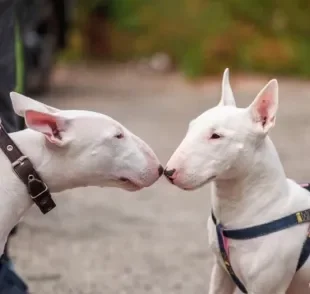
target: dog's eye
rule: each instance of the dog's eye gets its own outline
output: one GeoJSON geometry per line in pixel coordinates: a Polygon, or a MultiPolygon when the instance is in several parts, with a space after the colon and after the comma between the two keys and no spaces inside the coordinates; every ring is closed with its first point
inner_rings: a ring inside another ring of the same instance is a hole
{"type": "Polygon", "coordinates": [[[120,139],[124,138],[124,135],[121,133],[119,133],[115,135],[115,138],[120,139]]]}
{"type": "Polygon", "coordinates": [[[210,138],[211,139],[218,139],[222,137],[218,134],[216,133],[213,133],[210,138]]]}

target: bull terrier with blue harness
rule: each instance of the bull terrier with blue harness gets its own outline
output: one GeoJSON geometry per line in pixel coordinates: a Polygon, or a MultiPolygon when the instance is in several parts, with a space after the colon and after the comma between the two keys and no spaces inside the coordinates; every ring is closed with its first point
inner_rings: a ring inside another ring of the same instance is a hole
{"type": "Polygon", "coordinates": [[[309,285],[310,279],[310,236],[309,232],[310,214],[310,194],[308,190],[287,178],[276,150],[268,135],[270,129],[274,126],[278,107],[278,82],[272,79],[260,92],[247,108],[237,108],[230,85],[228,68],[223,75],[221,100],[217,106],[206,111],[191,122],[185,137],[168,162],[164,173],[170,182],[182,189],[189,191],[197,189],[211,182],[212,193],[211,200],[212,212],[208,222],[209,243],[214,254],[214,261],[209,289],[209,294],[233,294],[237,287],[242,293],[257,294],[303,294],[310,293],[309,285]]]}

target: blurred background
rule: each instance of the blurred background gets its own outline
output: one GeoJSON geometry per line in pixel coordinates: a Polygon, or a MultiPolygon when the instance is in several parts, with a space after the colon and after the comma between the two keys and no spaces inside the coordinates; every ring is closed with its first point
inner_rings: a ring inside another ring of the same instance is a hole
{"type": "MultiPolygon", "coordinates": [[[[280,87],[280,107],[276,127],[271,134],[288,176],[299,182],[310,182],[310,169],[307,163],[310,143],[309,103],[310,49],[310,2],[305,0],[73,0],[24,0],[22,33],[23,37],[26,94],[45,103],[64,109],[86,109],[102,112],[118,120],[152,146],[164,165],[185,134],[189,121],[219,102],[221,75],[226,67],[230,68],[232,86],[238,106],[247,106],[270,78],[278,78],[280,87]]],[[[56,196],[57,208],[44,217],[34,207],[23,221],[17,234],[12,241],[12,253],[18,269],[30,284],[31,293],[93,293],[117,294],[134,293],[191,293],[200,294],[207,293],[212,259],[208,247],[206,225],[210,209],[209,187],[190,193],[178,190],[162,178],[154,186],[134,194],[115,189],[86,188],[63,192],[56,196]]]]}
{"type": "Polygon", "coordinates": [[[230,67],[233,71],[246,72],[255,72],[305,77],[310,75],[309,63],[310,5],[308,0],[298,0],[293,2],[288,0],[252,0],[207,0],[129,0],[24,0],[29,15],[24,33],[27,56],[26,60],[30,63],[31,74],[27,83],[29,89],[44,88],[52,62],[59,60],[66,62],[94,61],[98,62],[133,61],[150,67],[155,70],[176,70],[182,72],[187,78],[193,78],[222,73],[224,67],[230,67]],[[31,70],[38,67],[42,68],[40,74],[31,70]]]}

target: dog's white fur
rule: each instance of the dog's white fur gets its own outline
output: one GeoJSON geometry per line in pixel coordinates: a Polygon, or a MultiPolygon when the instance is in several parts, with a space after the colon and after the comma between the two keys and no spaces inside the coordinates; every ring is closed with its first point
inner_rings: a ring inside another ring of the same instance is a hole
{"type": "MultiPolygon", "coordinates": [[[[118,187],[131,191],[135,191],[151,185],[159,178],[159,170],[160,162],[150,147],[142,140],[112,118],[102,114],[88,111],[72,110],[60,110],[46,105],[19,94],[12,92],[11,97],[15,112],[24,117],[28,128],[25,130],[10,134],[11,137],[24,154],[30,158],[36,170],[47,184],[52,192],[57,192],[73,188],[85,186],[118,187]],[[51,129],[59,130],[59,136],[55,135],[51,129]],[[129,179],[126,182],[123,178],[129,179]]],[[[1,168],[0,185],[0,252],[3,252],[5,242],[10,231],[16,224],[33,203],[26,191],[26,187],[15,174],[7,157],[0,150],[0,164],[1,168]]]]}
{"type": "MultiPolygon", "coordinates": [[[[261,91],[250,106],[246,108],[236,108],[234,96],[229,83],[228,68],[224,73],[222,85],[222,95],[219,105],[205,112],[191,122],[187,134],[167,164],[166,171],[176,169],[170,180],[177,186],[185,190],[193,190],[201,187],[207,183],[212,181],[212,208],[217,219],[228,229],[238,229],[265,223],[301,210],[310,209],[310,193],[293,181],[287,178],[275,148],[268,136],[268,131],[273,127],[278,106],[278,84],[276,80],[270,81],[261,91]]],[[[308,224],[303,224],[255,239],[237,241],[229,239],[229,249],[232,266],[237,276],[244,284],[249,294],[299,294],[310,293],[309,285],[310,279],[310,258],[297,273],[295,272],[299,256],[308,231],[308,224]]],[[[225,270],[220,256],[215,227],[210,217],[208,221],[209,242],[215,257],[209,290],[209,294],[232,294],[236,287],[225,270]]]]}

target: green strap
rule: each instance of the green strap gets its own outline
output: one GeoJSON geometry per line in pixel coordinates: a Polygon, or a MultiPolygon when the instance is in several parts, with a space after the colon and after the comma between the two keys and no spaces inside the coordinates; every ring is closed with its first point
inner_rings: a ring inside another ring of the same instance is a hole
{"type": "Polygon", "coordinates": [[[19,23],[17,18],[16,17],[15,28],[15,52],[16,72],[16,80],[15,91],[19,93],[23,93],[24,91],[24,58],[22,42],[21,37],[21,32],[19,23]]]}

